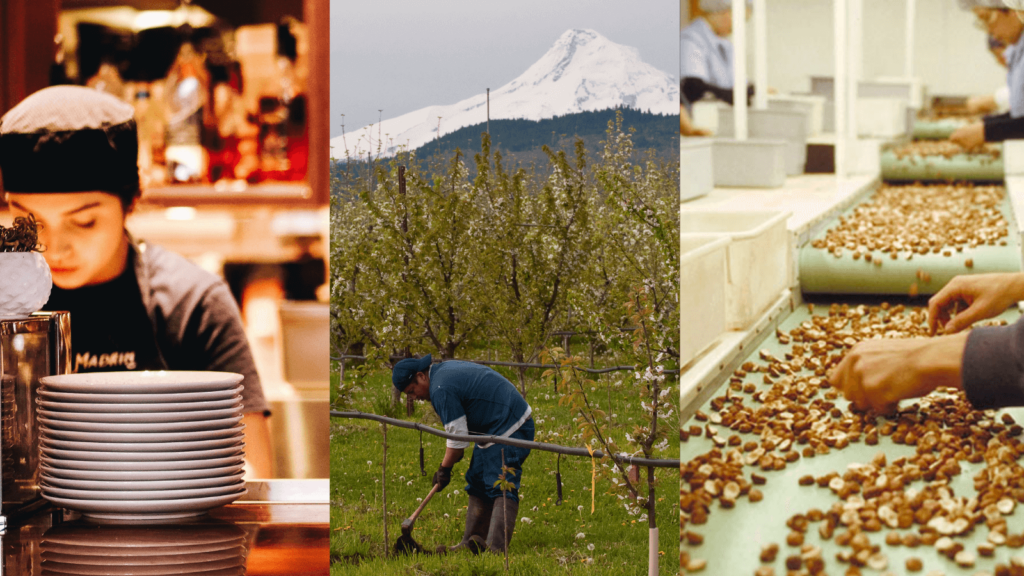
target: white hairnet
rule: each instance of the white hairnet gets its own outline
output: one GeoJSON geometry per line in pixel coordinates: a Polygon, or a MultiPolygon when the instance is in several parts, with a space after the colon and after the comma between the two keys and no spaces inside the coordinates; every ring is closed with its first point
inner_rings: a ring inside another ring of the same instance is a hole
{"type": "MultiPolygon", "coordinates": [[[[731,10],[732,0],[700,0],[699,5],[701,10],[706,13],[711,13],[727,11],[731,10]]],[[[747,0],[746,2],[748,7],[752,6],[753,0],[747,0]]]]}
{"type": "Polygon", "coordinates": [[[964,10],[970,10],[976,7],[987,8],[1006,8],[1009,3],[1021,4],[1020,0],[958,0],[959,7],[964,10]]]}

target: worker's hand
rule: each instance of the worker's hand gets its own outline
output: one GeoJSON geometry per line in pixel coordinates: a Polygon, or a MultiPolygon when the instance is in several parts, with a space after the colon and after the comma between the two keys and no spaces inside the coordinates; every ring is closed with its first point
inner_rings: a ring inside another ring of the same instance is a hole
{"type": "Polygon", "coordinates": [[[932,334],[936,333],[940,326],[945,334],[957,333],[978,321],[994,317],[1003,312],[1014,303],[1024,299],[1024,273],[993,273],[991,274],[963,275],[954,278],[929,300],[928,307],[929,328],[932,334]]]}
{"type": "Polygon", "coordinates": [[[954,143],[959,145],[966,150],[970,150],[980,146],[985,143],[984,132],[984,122],[978,121],[959,128],[950,136],[950,140],[954,143]]]}
{"type": "Polygon", "coordinates": [[[449,485],[451,478],[452,467],[447,467],[441,466],[433,476],[433,484],[440,485],[439,492],[449,485]]]}
{"type": "Polygon", "coordinates": [[[700,128],[691,128],[684,131],[681,126],[681,135],[687,137],[707,137],[712,135],[711,131],[706,129],[700,128]]]}
{"type": "Polygon", "coordinates": [[[966,106],[967,111],[972,114],[978,114],[994,112],[998,109],[998,106],[993,95],[985,95],[983,96],[973,96],[967,99],[966,106]]]}
{"type": "Polygon", "coordinates": [[[828,376],[830,384],[844,395],[855,408],[863,410],[870,409],[877,413],[888,414],[894,413],[900,400],[924,396],[940,386],[961,388],[960,373],[967,334],[933,338],[881,339],[863,341],[854,346],[828,376]]]}

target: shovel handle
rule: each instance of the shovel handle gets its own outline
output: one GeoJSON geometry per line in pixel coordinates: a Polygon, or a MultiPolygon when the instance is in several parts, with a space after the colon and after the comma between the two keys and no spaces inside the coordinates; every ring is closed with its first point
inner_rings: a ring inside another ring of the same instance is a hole
{"type": "Polygon", "coordinates": [[[440,488],[440,484],[435,484],[419,506],[414,512],[407,520],[406,522],[410,525],[415,522],[418,517],[430,500],[434,495],[440,488]]]}

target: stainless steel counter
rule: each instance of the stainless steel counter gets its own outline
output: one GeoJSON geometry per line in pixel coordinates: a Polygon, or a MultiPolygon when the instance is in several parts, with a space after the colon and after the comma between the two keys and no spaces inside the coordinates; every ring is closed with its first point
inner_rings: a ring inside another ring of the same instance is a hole
{"type": "Polygon", "coordinates": [[[202,573],[206,576],[252,575],[261,576],[294,575],[327,575],[329,571],[329,520],[327,480],[273,480],[247,483],[248,495],[233,504],[215,509],[203,517],[173,524],[102,524],[83,518],[79,514],[50,507],[9,527],[0,537],[2,548],[0,575],[21,576],[57,574],[123,575],[202,573]]]}

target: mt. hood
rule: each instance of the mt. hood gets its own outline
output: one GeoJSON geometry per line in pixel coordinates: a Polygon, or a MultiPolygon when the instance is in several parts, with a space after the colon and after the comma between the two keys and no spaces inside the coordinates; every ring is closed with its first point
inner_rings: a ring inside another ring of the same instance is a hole
{"type": "MultiPolygon", "coordinates": [[[[490,112],[492,119],[520,119],[539,120],[576,112],[597,111],[623,106],[659,114],[677,114],[679,89],[675,76],[659,70],[641,60],[637,49],[614,43],[593,30],[572,29],[565,32],[545,54],[518,78],[491,92],[490,112]]],[[[402,148],[413,150],[438,137],[487,120],[486,94],[480,94],[454,104],[429,106],[358,130],[331,140],[332,158],[365,158],[378,153],[379,138],[385,141],[380,148],[382,156],[392,156],[402,148]]]]}

